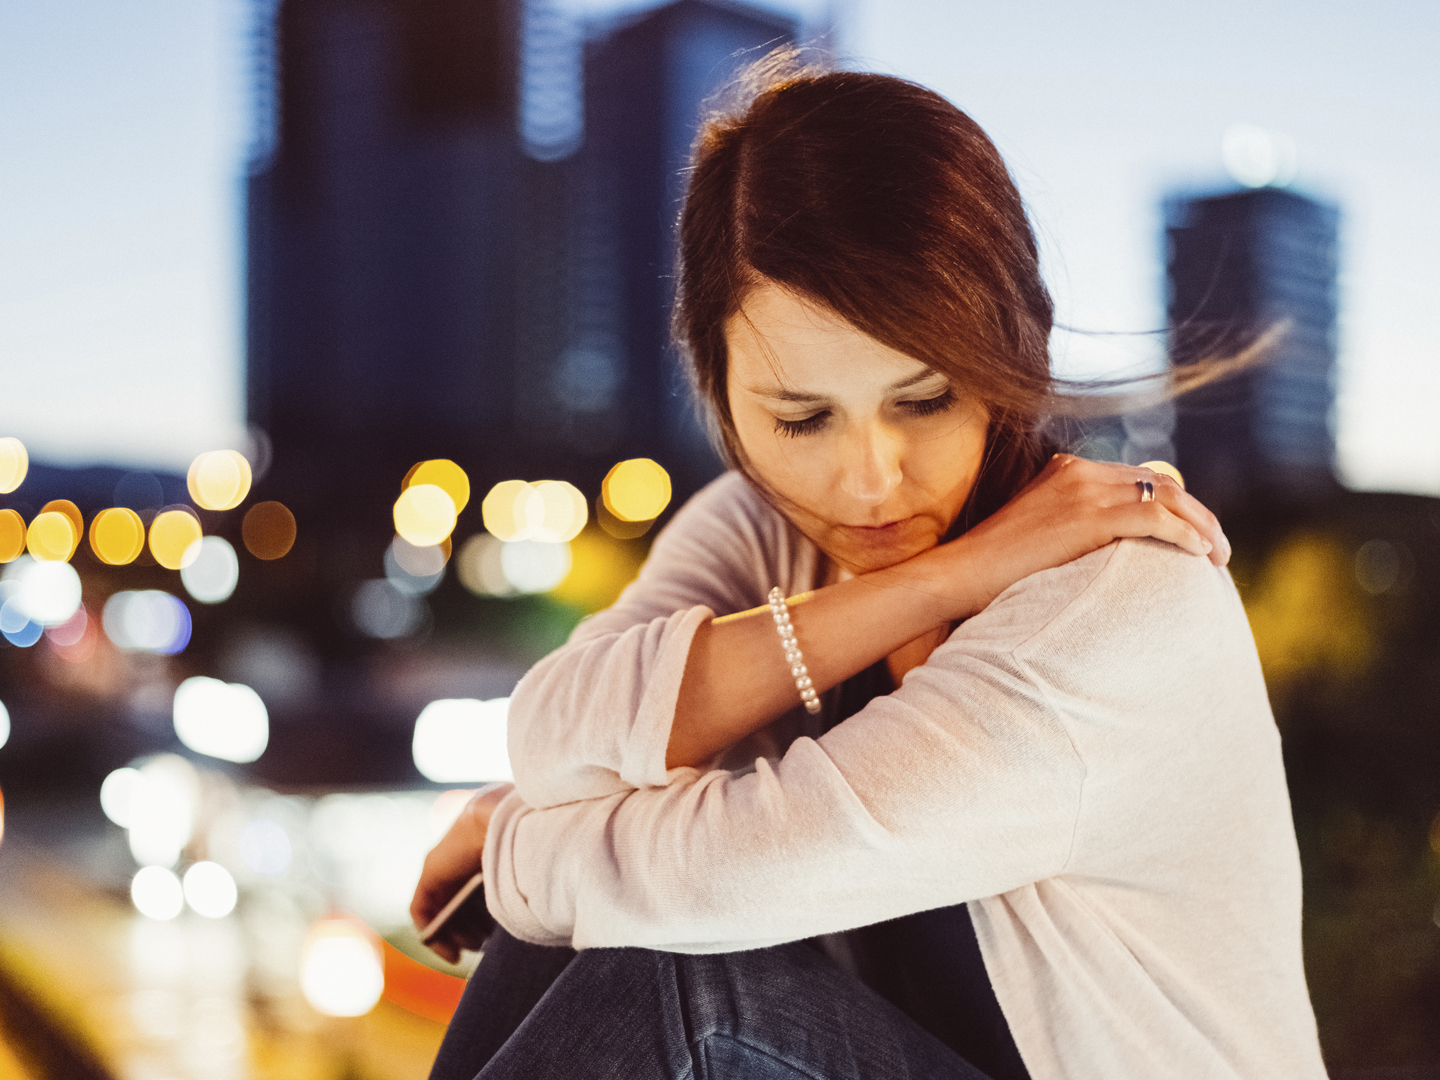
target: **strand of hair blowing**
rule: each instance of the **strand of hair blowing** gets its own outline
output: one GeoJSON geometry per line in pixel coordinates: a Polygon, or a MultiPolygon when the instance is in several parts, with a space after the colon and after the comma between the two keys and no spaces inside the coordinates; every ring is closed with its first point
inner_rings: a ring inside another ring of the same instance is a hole
{"type": "Polygon", "coordinates": [[[1054,309],[1039,272],[1037,248],[1018,191],[991,141],[971,119],[933,91],[890,76],[806,68],[788,46],[754,63],[728,92],[733,104],[706,119],[695,146],[679,232],[678,286],[673,328],[714,437],[729,461],[765,491],[747,465],[729,409],[724,325],[759,281],[770,280],[830,309],[871,337],[950,376],[955,384],[985,402],[993,418],[981,477],[955,528],[963,531],[998,509],[1040,470],[1050,450],[1035,431],[1038,416],[1054,393],[1047,349],[1054,309]]]}

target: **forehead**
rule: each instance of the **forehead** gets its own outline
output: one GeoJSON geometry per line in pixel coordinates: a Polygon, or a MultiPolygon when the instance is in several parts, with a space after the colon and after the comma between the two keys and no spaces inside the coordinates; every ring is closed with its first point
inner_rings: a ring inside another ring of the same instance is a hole
{"type": "Polygon", "coordinates": [[[932,370],[926,365],[875,340],[829,310],[769,282],[754,289],[744,300],[741,310],[727,321],[725,328],[731,379],[757,392],[778,387],[828,394],[847,389],[856,390],[891,386],[898,381],[922,378],[932,370]]]}

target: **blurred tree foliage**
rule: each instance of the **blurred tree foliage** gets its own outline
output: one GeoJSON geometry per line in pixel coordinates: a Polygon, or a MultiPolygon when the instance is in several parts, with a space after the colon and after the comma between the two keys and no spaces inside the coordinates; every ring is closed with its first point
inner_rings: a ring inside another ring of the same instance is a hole
{"type": "Polygon", "coordinates": [[[1348,492],[1309,508],[1262,506],[1225,524],[1238,553],[1232,571],[1247,607],[1283,741],[1305,877],[1304,939],[1308,978],[1327,1061],[1333,1070],[1440,1065],[1440,705],[1440,499],[1348,492]]]}

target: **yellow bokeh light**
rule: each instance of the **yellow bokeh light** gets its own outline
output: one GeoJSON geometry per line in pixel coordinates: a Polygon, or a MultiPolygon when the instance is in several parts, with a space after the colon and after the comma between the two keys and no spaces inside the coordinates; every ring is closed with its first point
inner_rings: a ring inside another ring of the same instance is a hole
{"type": "Polygon", "coordinates": [[[232,450],[218,450],[202,453],[193,460],[187,475],[187,487],[192,500],[203,509],[215,511],[229,510],[238,506],[248,494],[252,483],[252,471],[248,461],[242,454],[232,450]]]}
{"type": "Polygon", "coordinates": [[[509,541],[521,538],[528,530],[528,504],[533,489],[527,482],[519,480],[506,480],[493,486],[482,502],[482,519],[486,530],[502,541],[509,541]]]}
{"type": "Polygon", "coordinates": [[[449,494],[437,485],[425,483],[411,483],[394,503],[393,514],[396,532],[409,543],[422,547],[438,545],[449,536],[455,527],[457,514],[455,503],[449,494]]]}
{"type": "Polygon", "coordinates": [[[68,500],[61,499],[50,501],[41,507],[41,513],[54,512],[62,513],[69,519],[74,530],[76,547],[84,535],[84,526],[83,517],[76,504],[68,500]]]}
{"type": "Polygon", "coordinates": [[[25,551],[27,537],[27,530],[23,518],[17,511],[3,508],[0,512],[0,563],[7,563],[12,561],[25,551]]]}
{"type": "Polygon", "coordinates": [[[92,551],[103,562],[110,565],[126,565],[139,556],[145,546],[145,526],[139,515],[131,509],[122,507],[103,510],[92,520],[89,537],[92,551]]]}
{"type": "Polygon", "coordinates": [[[653,520],[665,509],[671,498],[671,482],[667,472],[656,462],[647,458],[637,458],[620,462],[610,470],[602,485],[602,497],[606,509],[620,521],[639,522],[653,520]]]}
{"type": "Polygon", "coordinates": [[[596,521],[604,532],[616,539],[627,540],[638,538],[648,532],[654,524],[653,520],[637,522],[624,521],[614,516],[606,507],[602,497],[597,497],[595,502],[596,514],[596,521]]]}
{"type": "Polygon", "coordinates": [[[297,535],[297,524],[293,513],[279,501],[265,501],[257,503],[248,510],[242,522],[242,540],[247,550],[256,558],[267,561],[281,558],[291,550],[297,535]]]}
{"type": "Polygon", "coordinates": [[[17,489],[23,482],[28,472],[29,459],[27,450],[19,439],[12,437],[0,438],[0,494],[7,494],[17,489]]]}
{"type": "Polygon", "coordinates": [[[588,521],[589,513],[585,497],[577,488],[565,481],[540,481],[532,484],[516,479],[495,484],[482,503],[482,518],[487,531],[502,541],[534,540],[564,544],[578,535],[588,521]]]}
{"type": "Polygon", "coordinates": [[[584,531],[571,542],[572,569],[563,582],[549,593],[553,598],[580,608],[587,614],[604,609],[614,603],[626,585],[635,579],[645,558],[644,546],[620,542],[603,532],[592,528],[584,531]]]}
{"type": "Polygon", "coordinates": [[[581,532],[588,520],[588,507],[585,497],[577,488],[565,481],[541,481],[531,486],[533,495],[527,499],[527,522],[533,539],[554,543],[569,542],[581,532]],[[540,521],[535,522],[537,499],[540,521]]]}
{"type": "Polygon", "coordinates": [[[179,570],[198,557],[199,547],[191,551],[191,546],[203,536],[200,524],[194,515],[184,510],[168,510],[159,514],[150,525],[149,546],[152,554],[160,565],[166,569],[179,570]]]}
{"type": "Polygon", "coordinates": [[[436,459],[422,462],[413,467],[402,482],[402,491],[413,485],[428,484],[437,486],[447,493],[453,501],[456,513],[462,512],[470,500],[471,488],[468,476],[462,468],[449,459],[436,459]]]}
{"type": "Polygon", "coordinates": [[[1143,462],[1139,467],[1149,469],[1155,472],[1170,476],[1184,489],[1185,483],[1182,474],[1173,464],[1160,460],[1143,462]]]}
{"type": "Polygon", "coordinates": [[[41,561],[67,561],[73,553],[78,541],[74,526],[69,516],[62,512],[53,510],[40,513],[32,520],[27,531],[26,546],[31,556],[41,561]]]}

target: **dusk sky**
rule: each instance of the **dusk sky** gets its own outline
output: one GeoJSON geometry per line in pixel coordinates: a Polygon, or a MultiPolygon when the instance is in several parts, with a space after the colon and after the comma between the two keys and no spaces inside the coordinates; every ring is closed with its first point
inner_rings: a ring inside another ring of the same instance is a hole
{"type": "MultiPolygon", "coordinates": [[[[979,120],[1004,152],[1032,209],[1062,323],[1088,331],[1139,332],[1164,326],[1160,201],[1168,193],[1232,188],[1219,151],[1224,133],[1235,124],[1255,124],[1293,141],[1297,151],[1296,189],[1337,202],[1342,210],[1339,465],[1342,478],[1359,487],[1440,494],[1440,333],[1434,314],[1440,282],[1440,125],[1440,5],[1413,0],[1356,5],[1285,0],[1158,4],[1129,0],[987,4],[916,0],[844,0],[834,9],[837,49],[852,64],[914,78],[944,93],[979,120]]],[[[244,0],[9,0],[0,12],[0,435],[18,435],[37,459],[74,463],[101,461],[182,469],[199,450],[239,443],[243,421],[241,171],[250,132],[246,30],[251,8],[244,0]]],[[[1135,333],[1089,337],[1058,333],[1056,359],[1066,374],[1115,374],[1160,363],[1163,338],[1135,333]]],[[[826,4],[770,5],[824,23],[826,4]]],[[[611,10],[616,5],[588,0],[587,11],[611,10]]]]}

